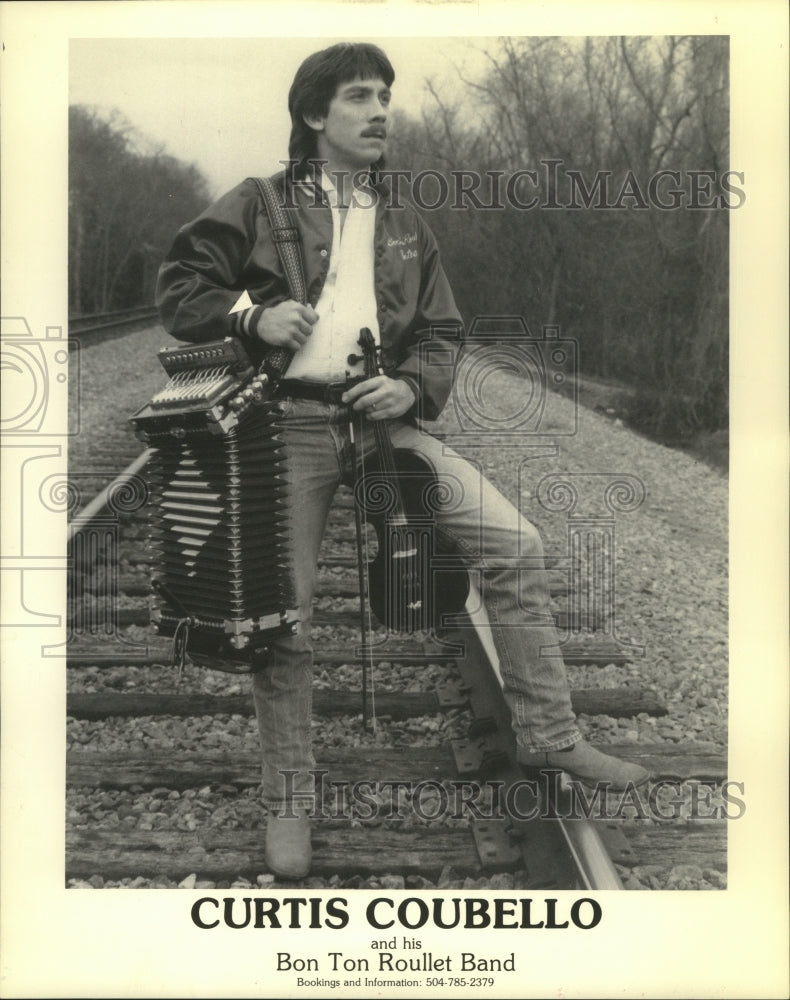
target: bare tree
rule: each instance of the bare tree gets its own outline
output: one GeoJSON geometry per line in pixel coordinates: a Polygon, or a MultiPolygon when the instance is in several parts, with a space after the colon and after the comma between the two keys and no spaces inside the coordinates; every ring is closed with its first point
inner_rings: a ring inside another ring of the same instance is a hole
{"type": "Polygon", "coordinates": [[[156,270],[179,226],[197,214],[209,201],[206,182],[194,166],[181,163],[158,149],[149,149],[130,123],[115,113],[106,118],[83,106],[70,107],[69,166],[69,308],[72,313],[101,312],[152,301],[156,270]]]}
{"type": "Polygon", "coordinates": [[[488,69],[481,79],[464,81],[452,99],[434,88],[435,109],[407,125],[397,158],[413,169],[523,175],[504,210],[470,211],[470,205],[451,204],[431,215],[466,315],[503,310],[523,315],[531,326],[557,322],[580,342],[582,365],[587,371],[626,380],[640,391],[633,418],[645,428],[680,437],[702,427],[724,426],[727,416],[727,209],[721,182],[728,165],[728,50],[725,36],[653,38],[506,38],[487,50],[488,69]],[[539,205],[523,208],[537,192],[539,205]]]}

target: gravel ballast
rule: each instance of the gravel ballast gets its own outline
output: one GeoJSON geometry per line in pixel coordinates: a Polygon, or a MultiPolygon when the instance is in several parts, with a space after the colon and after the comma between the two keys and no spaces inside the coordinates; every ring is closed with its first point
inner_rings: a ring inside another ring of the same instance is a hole
{"type": "MultiPolygon", "coordinates": [[[[568,514],[547,512],[538,499],[538,485],[545,476],[559,475],[574,482],[595,517],[607,512],[601,498],[606,483],[633,476],[644,486],[645,499],[635,510],[615,514],[614,621],[616,639],[644,649],[625,665],[568,667],[572,688],[632,687],[653,689],[669,708],[669,716],[614,719],[604,716],[579,716],[581,732],[598,744],[714,743],[726,753],[728,680],[727,478],[694,458],[641,437],[603,414],[575,406],[569,398],[549,393],[542,420],[547,435],[520,439],[515,448],[509,436],[491,432],[480,445],[466,445],[451,402],[436,427],[456,449],[479,464],[484,474],[540,528],[549,557],[567,555],[568,514]],[[569,427],[578,412],[577,434],[551,436],[551,429],[569,427]],[[532,445],[557,445],[556,455],[538,448],[530,455],[532,445]]],[[[81,350],[81,431],[70,444],[71,471],[90,470],[94,444],[123,441],[134,455],[125,419],[163,385],[166,378],[155,356],[157,348],[174,343],[159,327],[81,350]],[[135,371],[140,377],[118,381],[117,371],[135,371]]],[[[265,819],[253,790],[218,789],[207,773],[205,788],[189,794],[72,789],[67,806],[69,824],[76,828],[98,825],[128,829],[189,829],[191,824],[236,824],[253,828],[265,819]]],[[[195,748],[195,740],[206,748],[254,751],[257,739],[252,718],[110,719],[102,723],[68,720],[68,745],[96,751],[195,748]]],[[[358,745],[419,745],[461,734],[464,713],[449,714],[445,720],[429,716],[406,723],[382,722],[377,735],[365,733],[358,718],[317,720],[314,729],[319,763],[321,746],[335,746],[352,735],[358,745]]],[[[70,691],[176,690],[172,672],[137,666],[128,670],[89,668],[69,671],[70,691]]],[[[626,889],[720,889],[725,875],[712,866],[638,866],[621,870],[626,889]]],[[[376,672],[377,690],[414,690],[426,689],[445,677],[450,668],[405,666],[376,672]]],[[[525,389],[521,380],[500,372],[486,382],[484,405],[499,413],[517,413],[525,389]]],[[[223,694],[244,692],[248,679],[190,668],[186,670],[179,690],[223,694]]],[[[359,688],[359,668],[351,665],[315,673],[317,687],[359,688]]],[[[166,879],[108,881],[99,876],[70,882],[74,888],[176,887],[166,879]]],[[[487,887],[518,888],[520,874],[487,880],[487,887]]],[[[316,641],[337,644],[337,633],[328,628],[317,630],[316,641]]],[[[397,877],[384,872],[376,879],[361,879],[361,887],[378,886],[397,877]]],[[[473,888],[444,872],[446,887],[473,888]]],[[[182,887],[203,887],[199,873],[180,883],[182,887]]],[[[255,879],[240,879],[236,887],[255,887],[255,879]]],[[[311,879],[303,885],[342,883],[311,879]]],[[[274,885],[262,874],[256,884],[274,885]]],[[[322,599],[329,610],[333,599],[322,599]]]]}

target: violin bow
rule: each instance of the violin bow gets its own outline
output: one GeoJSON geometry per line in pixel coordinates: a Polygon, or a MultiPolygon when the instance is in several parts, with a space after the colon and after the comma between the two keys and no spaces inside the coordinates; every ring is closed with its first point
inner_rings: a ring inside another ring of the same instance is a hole
{"type": "MultiPolygon", "coordinates": [[[[368,571],[369,561],[365,556],[368,536],[367,521],[356,495],[361,480],[364,480],[364,449],[357,447],[357,431],[361,442],[363,430],[364,414],[351,410],[350,434],[353,451],[354,477],[354,504],[357,560],[360,608],[360,634],[363,652],[361,687],[363,728],[376,730],[375,700],[375,687],[373,683],[373,653],[369,638],[372,628],[370,603],[368,597],[368,571]],[[368,681],[370,677],[371,683],[371,695],[372,727],[368,705],[368,681]]],[[[349,363],[356,363],[360,360],[367,360],[367,356],[349,355],[349,363]]],[[[361,337],[365,331],[361,331],[360,346],[364,346],[361,337]]]]}

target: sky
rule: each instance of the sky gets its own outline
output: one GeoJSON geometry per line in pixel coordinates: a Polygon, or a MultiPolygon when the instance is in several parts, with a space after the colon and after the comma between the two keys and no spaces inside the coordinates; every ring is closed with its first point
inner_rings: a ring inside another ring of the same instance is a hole
{"type": "MultiPolygon", "coordinates": [[[[69,102],[92,106],[105,113],[117,109],[153,146],[201,169],[215,198],[249,175],[275,173],[286,154],[290,125],[287,109],[287,94],[296,69],[307,55],[333,42],[325,36],[320,38],[71,38],[69,45],[69,102]]],[[[380,42],[393,64],[396,73],[392,107],[416,114],[430,97],[424,82],[428,76],[451,97],[458,93],[458,69],[468,76],[479,76],[487,63],[480,50],[496,43],[493,39],[372,37],[357,40],[380,42]]]]}

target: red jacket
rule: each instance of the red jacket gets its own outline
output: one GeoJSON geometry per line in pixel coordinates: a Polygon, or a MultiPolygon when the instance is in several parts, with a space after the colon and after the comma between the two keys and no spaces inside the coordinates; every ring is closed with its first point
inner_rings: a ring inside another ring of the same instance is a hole
{"type": "MultiPolygon", "coordinates": [[[[179,231],[172,247],[160,269],[157,288],[157,303],[166,330],[179,339],[194,342],[244,335],[243,313],[229,313],[245,289],[255,307],[275,306],[289,297],[287,284],[257,186],[249,177],[179,231]]],[[[461,332],[461,319],[441,264],[434,235],[412,206],[391,198],[387,185],[373,184],[378,193],[374,245],[374,281],[384,372],[392,377],[405,377],[418,393],[418,416],[435,420],[448,398],[461,332]]],[[[332,243],[332,215],[320,187],[311,180],[295,183],[288,177],[288,203],[299,206],[293,213],[300,233],[308,302],[317,304],[327,273],[332,243]]],[[[246,345],[261,358],[265,345],[245,338],[246,345]]],[[[281,190],[286,183],[284,171],[273,178],[281,190]]]]}

